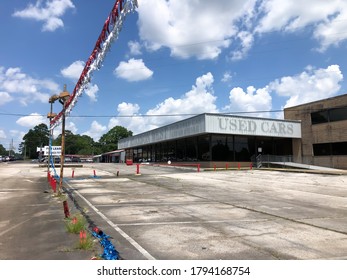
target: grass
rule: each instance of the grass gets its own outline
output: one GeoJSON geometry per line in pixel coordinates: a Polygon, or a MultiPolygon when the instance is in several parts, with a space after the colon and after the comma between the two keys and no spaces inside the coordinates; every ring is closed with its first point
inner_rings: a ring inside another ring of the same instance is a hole
{"type": "Polygon", "coordinates": [[[65,225],[68,232],[71,233],[77,234],[86,229],[87,222],[85,218],[80,214],[78,214],[71,217],[65,219],[65,225]]]}
{"type": "Polygon", "coordinates": [[[89,250],[93,249],[95,242],[94,243],[94,238],[87,230],[87,222],[84,216],[80,214],[77,214],[65,219],[65,225],[68,233],[79,234],[79,241],[76,246],[76,249],[89,250]]]}
{"type": "Polygon", "coordinates": [[[87,233],[89,232],[84,231],[81,231],[80,234],[80,238],[79,242],[76,247],[78,249],[87,250],[91,250],[94,246],[94,239],[91,234],[87,233]],[[85,234],[82,238],[81,234],[82,236],[82,232],[86,233],[85,234]]]}

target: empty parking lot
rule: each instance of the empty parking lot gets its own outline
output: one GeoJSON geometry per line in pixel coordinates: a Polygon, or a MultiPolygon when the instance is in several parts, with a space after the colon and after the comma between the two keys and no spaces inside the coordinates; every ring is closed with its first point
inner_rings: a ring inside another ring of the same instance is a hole
{"type": "Polygon", "coordinates": [[[347,259],[347,176],[261,170],[233,170],[196,172],[196,169],[186,169],[145,165],[140,166],[140,174],[136,174],[136,166],[127,166],[123,164],[95,164],[74,169],[74,178],[70,177],[73,169],[65,168],[66,186],[72,190],[74,196],[88,211],[93,220],[114,238],[115,245],[124,259],[347,259]]]}

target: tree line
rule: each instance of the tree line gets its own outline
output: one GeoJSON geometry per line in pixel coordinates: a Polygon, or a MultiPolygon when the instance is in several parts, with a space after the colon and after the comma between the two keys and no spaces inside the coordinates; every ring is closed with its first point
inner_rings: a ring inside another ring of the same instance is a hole
{"type": "MultiPolygon", "coordinates": [[[[115,150],[118,148],[118,142],[120,139],[132,136],[133,132],[121,126],[115,126],[106,133],[102,135],[99,141],[95,141],[92,137],[85,135],[74,134],[69,130],[65,130],[65,154],[88,155],[96,155],[115,150]]],[[[50,132],[48,126],[44,122],[27,131],[29,132],[24,135],[23,140],[19,146],[19,154],[24,158],[36,159],[38,156],[37,147],[49,146],[50,136],[50,132]]],[[[57,138],[52,140],[52,146],[61,146],[62,135],[60,134],[57,138]]]]}

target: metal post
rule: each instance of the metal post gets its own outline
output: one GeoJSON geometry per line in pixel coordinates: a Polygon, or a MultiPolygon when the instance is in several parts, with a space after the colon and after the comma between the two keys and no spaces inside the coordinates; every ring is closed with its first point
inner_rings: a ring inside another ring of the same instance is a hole
{"type": "MultiPolygon", "coordinates": [[[[49,103],[51,104],[50,108],[50,112],[47,116],[47,117],[49,120],[51,122],[52,118],[53,118],[57,115],[54,113],[53,112],[53,103],[60,98],[59,97],[58,95],[54,95],[49,98],[49,103]]],[[[50,171],[51,155],[51,148],[53,135],[52,126],[50,122],[50,132],[49,147],[48,159],[47,166],[47,173],[51,172],[50,171]]]]}
{"type": "Polygon", "coordinates": [[[60,178],[58,194],[59,196],[61,193],[61,192],[63,184],[63,175],[65,156],[65,117],[66,119],[65,109],[66,101],[69,99],[70,95],[67,91],[66,89],[66,85],[64,85],[64,89],[63,92],[60,93],[59,98],[59,102],[63,105],[62,124],[61,146],[60,168],[60,178]]]}
{"type": "MultiPolygon", "coordinates": [[[[51,154],[50,156],[51,152],[50,151],[51,147],[49,147],[48,155],[47,168],[47,175],[50,171],[50,166],[51,154]]],[[[53,112],[53,102],[50,102],[51,106],[50,107],[50,114],[49,121],[51,121],[51,117],[53,112]]],[[[52,132],[51,127],[51,123],[50,126],[50,131],[49,146],[51,145],[52,132]]],[[[49,179],[48,180],[49,182],[49,179]]]]}

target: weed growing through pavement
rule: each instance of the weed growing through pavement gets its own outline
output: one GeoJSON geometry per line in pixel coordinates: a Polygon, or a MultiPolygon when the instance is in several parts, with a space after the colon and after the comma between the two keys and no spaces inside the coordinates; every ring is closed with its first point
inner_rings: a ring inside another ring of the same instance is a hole
{"type": "Polygon", "coordinates": [[[66,228],[69,233],[73,233],[77,234],[86,229],[87,222],[85,218],[81,215],[78,214],[71,217],[65,219],[65,224],[66,228]]]}
{"type": "Polygon", "coordinates": [[[66,228],[69,233],[79,234],[79,241],[76,246],[76,249],[89,250],[93,249],[95,243],[94,240],[93,236],[87,231],[87,222],[84,216],[80,214],[77,214],[65,219],[65,224],[66,228]]]}
{"type": "Polygon", "coordinates": [[[94,239],[91,234],[87,232],[84,230],[83,229],[80,233],[80,238],[79,242],[76,247],[78,249],[87,250],[91,250],[94,246],[94,239]]]}

